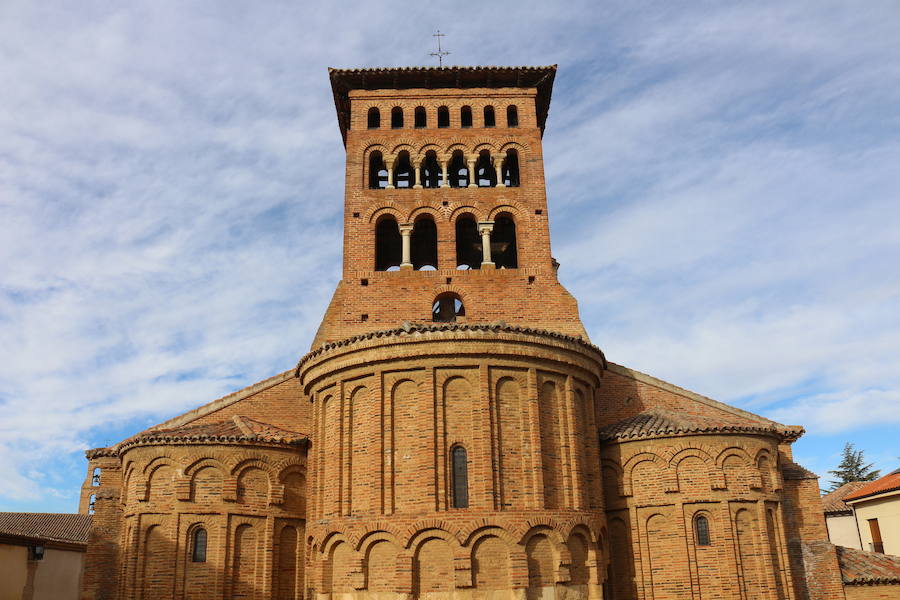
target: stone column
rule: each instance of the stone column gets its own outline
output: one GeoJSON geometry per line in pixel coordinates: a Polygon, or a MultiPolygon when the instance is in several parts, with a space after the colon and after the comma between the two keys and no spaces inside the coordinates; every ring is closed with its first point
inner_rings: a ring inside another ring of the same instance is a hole
{"type": "Polygon", "coordinates": [[[388,176],[387,182],[386,189],[395,189],[394,182],[393,178],[394,178],[393,170],[394,162],[394,158],[385,159],[385,165],[387,170],[388,176]]]}
{"type": "Polygon", "coordinates": [[[507,186],[503,182],[502,171],[503,159],[502,155],[498,155],[494,160],[494,166],[496,173],[496,178],[497,182],[496,187],[502,188],[507,186]]]}
{"type": "Polygon", "coordinates": [[[414,167],[414,182],[413,189],[420,189],[423,187],[421,183],[421,161],[414,167]]]}
{"type": "Polygon", "coordinates": [[[449,165],[450,161],[448,159],[441,162],[442,170],[440,186],[445,188],[450,187],[449,180],[449,165]]]}
{"type": "Polygon", "coordinates": [[[468,156],[467,160],[469,179],[469,188],[477,188],[478,186],[476,179],[477,175],[475,171],[475,166],[478,156],[468,156]]]}
{"type": "Polygon", "coordinates": [[[403,224],[399,226],[402,239],[402,261],[400,266],[401,270],[409,270],[413,269],[413,265],[411,262],[411,235],[414,225],[412,224],[403,224]]]}
{"type": "Polygon", "coordinates": [[[478,231],[482,238],[482,248],[483,258],[481,268],[489,267],[493,267],[495,266],[491,259],[490,237],[494,223],[493,221],[478,222],[478,231]]]}

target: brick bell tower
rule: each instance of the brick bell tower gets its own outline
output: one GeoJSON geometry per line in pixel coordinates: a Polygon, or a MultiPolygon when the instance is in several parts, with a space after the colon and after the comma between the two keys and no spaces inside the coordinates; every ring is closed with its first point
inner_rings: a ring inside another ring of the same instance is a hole
{"type": "Polygon", "coordinates": [[[572,296],[559,284],[551,252],[541,143],[556,67],[472,67],[329,70],[338,118],[347,153],[343,274],[312,347],[296,369],[305,396],[315,407],[308,487],[309,591],[322,597],[397,599],[426,594],[433,600],[486,593],[512,598],[601,598],[608,555],[599,467],[596,398],[605,363],[602,353],[589,343],[572,296]]]}

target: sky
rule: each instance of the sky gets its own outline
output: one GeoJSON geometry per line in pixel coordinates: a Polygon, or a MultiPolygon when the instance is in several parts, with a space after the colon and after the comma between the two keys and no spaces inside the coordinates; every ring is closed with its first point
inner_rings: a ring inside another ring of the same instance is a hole
{"type": "Polygon", "coordinates": [[[341,3],[265,2],[4,2],[0,8],[0,278],[0,510],[74,512],[86,468],[84,449],[113,444],[139,430],[294,366],[309,345],[340,275],[344,158],[326,68],[433,65],[434,31],[440,27],[451,65],[559,65],[543,146],[553,247],[562,282],[577,297],[588,333],[609,359],[719,400],[807,430],[794,449],[795,460],[826,477],[850,441],[885,473],[900,466],[900,4],[894,1],[694,2],[341,3]]]}

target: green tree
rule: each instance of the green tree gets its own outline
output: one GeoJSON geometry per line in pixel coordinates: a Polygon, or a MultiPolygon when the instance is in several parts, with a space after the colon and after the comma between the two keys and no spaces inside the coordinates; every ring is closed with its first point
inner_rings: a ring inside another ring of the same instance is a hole
{"type": "Polygon", "coordinates": [[[832,486],[829,491],[833,491],[842,485],[849,482],[856,481],[873,481],[880,476],[880,470],[872,469],[873,463],[866,464],[863,450],[855,450],[854,445],[849,442],[845,444],[842,454],[842,459],[837,468],[828,472],[835,477],[831,482],[832,486]]]}

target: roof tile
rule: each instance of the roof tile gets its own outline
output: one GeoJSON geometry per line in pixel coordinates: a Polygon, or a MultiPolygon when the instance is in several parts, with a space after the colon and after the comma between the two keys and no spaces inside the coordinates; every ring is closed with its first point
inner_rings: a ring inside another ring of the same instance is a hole
{"type": "Polygon", "coordinates": [[[858,481],[855,481],[846,483],[829,493],[822,496],[822,501],[825,513],[830,514],[852,512],[852,508],[844,502],[845,498],[861,487],[867,485],[868,482],[858,481]]]}
{"type": "Polygon", "coordinates": [[[849,501],[858,500],[870,496],[895,490],[900,490],[900,468],[886,475],[859,488],[844,498],[845,501],[849,501]]]}
{"type": "Polygon", "coordinates": [[[760,432],[777,434],[789,439],[793,439],[802,433],[802,428],[784,425],[760,417],[756,418],[735,414],[724,413],[713,417],[674,411],[658,407],[654,407],[645,411],[601,428],[600,435],[603,440],[621,440],[691,433],[737,433],[741,432],[756,433],[760,432]]]}
{"type": "Polygon", "coordinates": [[[80,544],[87,544],[91,523],[91,516],[83,514],[59,513],[30,513],[0,512],[0,534],[80,544]]]}
{"type": "Polygon", "coordinates": [[[900,584],[900,557],[864,551],[840,546],[836,546],[838,559],[844,583],[852,585],[879,584],[900,584]]]}

